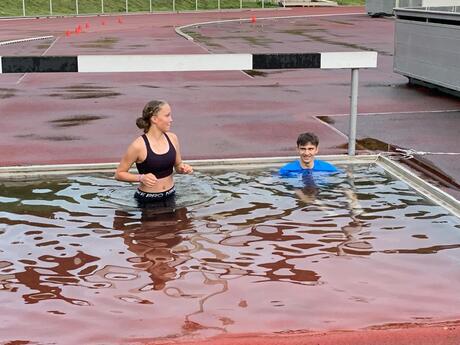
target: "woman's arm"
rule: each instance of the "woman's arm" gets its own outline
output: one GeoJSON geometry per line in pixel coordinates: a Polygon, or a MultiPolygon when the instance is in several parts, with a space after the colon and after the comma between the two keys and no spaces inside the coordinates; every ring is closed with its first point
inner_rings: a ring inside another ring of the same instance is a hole
{"type": "Polygon", "coordinates": [[[151,173],[145,174],[135,174],[129,173],[129,170],[133,164],[139,160],[142,149],[144,144],[142,139],[138,138],[130,145],[121,160],[115,174],[115,179],[122,181],[129,182],[138,182],[148,187],[153,187],[157,183],[157,179],[155,175],[151,173]]]}
{"type": "Polygon", "coordinates": [[[175,171],[180,174],[189,174],[193,173],[193,169],[190,165],[186,164],[182,161],[178,137],[173,133],[168,133],[173,143],[176,150],[175,171]]]}
{"type": "Polygon", "coordinates": [[[119,164],[115,173],[115,179],[120,181],[131,182],[141,182],[143,176],[138,174],[133,174],[128,172],[131,167],[138,159],[138,153],[139,151],[136,144],[135,140],[128,148],[121,160],[119,164]]]}

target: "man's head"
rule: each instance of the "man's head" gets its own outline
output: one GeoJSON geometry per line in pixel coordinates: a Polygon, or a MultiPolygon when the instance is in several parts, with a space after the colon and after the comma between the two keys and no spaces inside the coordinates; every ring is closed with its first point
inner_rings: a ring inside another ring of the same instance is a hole
{"type": "Polygon", "coordinates": [[[305,167],[309,168],[313,167],[314,158],[318,151],[319,139],[315,134],[311,133],[303,133],[298,136],[297,143],[297,150],[300,157],[301,161],[305,167]]]}

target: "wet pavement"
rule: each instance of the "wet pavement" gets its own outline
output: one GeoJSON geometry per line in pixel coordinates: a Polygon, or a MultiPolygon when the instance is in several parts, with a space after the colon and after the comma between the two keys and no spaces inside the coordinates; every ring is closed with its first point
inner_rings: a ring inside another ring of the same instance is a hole
{"type": "Polygon", "coordinates": [[[162,342],[150,342],[151,345],[175,344],[188,345],[261,345],[265,344],[288,345],[366,345],[374,344],[383,345],[410,345],[414,344],[421,345],[457,345],[460,337],[460,328],[458,324],[447,324],[443,324],[424,327],[422,328],[416,325],[410,326],[405,329],[386,329],[366,330],[351,332],[337,332],[323,333],[295,331],[277,335],[267,334],[247,334],[235,336],[230,335],[203,340],[188,341],[182,342],[171,342],[170,340],[162,342]]]}
{"type": "MultiPolygon", "coordinates": [[[[0,141],[0,166],[14,165],[113,162],[118,161],[127,146],[139,133],[134,122],[146,102],[157,97],[171,102],[174,119],[173,129],[180,137],[183,154],[186,159],[273,156],[294,154],[294,141],[300,131],[316,131],[321,138],[321,154],[346,153],[347,117],[349,110],[350,71],[294,70],[277,70],[260,73],[224,72],[81,74],[50,74],[2,75],[0,79],[2,130],[0,141]],[[337,115],[337,123],[332,125],[319,120],[337,115]],[[202,140],[195,140],[198,132],[202,140]]],[[[373,113],[372,117],[360,116],[358,137],[378,137],[395,145],[431,151],[455,152],[457,148],[452,134],[459,125],[458,117],[452,112],[460,109],[460,99],[406,84],[407,79],[392,72],[394,24],[392,18],[369,18],[360,7],[301,8],[284,10],[211,12],[199,13],[141,15],[104,17],[30,19],[0,22],[0,41],[53,34],[54,38],[0,47],[0,55],[154,54],[308,52],[372,50],[379,52],[378,69],[360,72],[359,113],[373,113]],[[383,133],[374,119],[389,119],[388,113],[404,118],[407,128],[415,128],[420,120],[410,114],[425,113],[423,128],[429,129],[440,123],[450,132],[423,131],[423,136],[417,136],[413,130],[393,129],[391,120],[383,133]],[[174,28],[180,25],[226,19],[241,19],[237,21],[191,27],[184,30],[196,40],[188,41],[175,33],[174,28]],[[67,36],[65,31],[73,31],[79,24],[84,32],[67,36]],[[252,15],[257,17],[256,23],[249,22],[252,15]],[[437,141],[440,136],[448,140],[437,141]]],[[[458,181],[459,173],[457,160],[437,155],[433,161],[447,175],[458,181]]],[[[458,197],[455,187],[451,192],[458,197]]]]}
{"type": "MultiPolygon", "coordinates": [[[[448,154],[458,152],[456,148],[458,140],[457,136],[460,123],[460,111],[450,112],[416,112],[408,114],[380,114],[359,116],[358,127],[359,139],[370,138],[386,143],[391,143],[405,149],[409,148],[421,152],[432,152],[436,154],[422,154],[415,157],[437,171],[431,177],[430,181],[447,190],[458,199],[460,198],[458,179],[460,172],[459,156],[448,154]]],[[[332,125],[341,131],[347,131],[348,123],[346,116],[336,116],[330,118],[332,125]]]]}

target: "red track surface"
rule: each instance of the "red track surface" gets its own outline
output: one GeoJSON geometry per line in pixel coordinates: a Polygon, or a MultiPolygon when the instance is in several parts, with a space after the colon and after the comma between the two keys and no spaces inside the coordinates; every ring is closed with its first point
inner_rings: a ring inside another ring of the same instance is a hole
{"type": "MultiPolygon", "coordinates": [[[[321,153],[345,153],[347,120],[350,73],[346,71],[274,71],[253,78],[241,72],[181,73],[55,74],[0,75],[0,111],[2,122],[0,142],[0,166],[41,164],[112,162],[118,161],[126,147],[138,135],[135,120],[146,101],[157,98],[169,100],[173,108],[174,131],[179,135],[184,158],[206,158],[273,156],[294,154],[294,143],[298,133],[306,130],[318,132],[321,140],[321,153]],[[331,117],[337,129],[317,119],[320,115],[331,117]]],[[[452,112],[460,109],[460,99],[408,86],[406,79],[392,72],[393,36],[393,19],[373,19],[364,14],[364,8],[343,8],[305,8],[278,10],[206,13],[132,15],[123,17],[123,24],[118,23],[117,17],[62,18],[11,20],[0,20],[0,41],[37,36],[53,35],[56,39],[11,45],[0,47],[0,55],[155,54],[210,53],[348,51],[370,49],[379,51],[379,68],[374,70],[360,72],[359,108],[360,116],[359,138],[372,137],[392,144],[421,150],[451,152],[459,149],[456,138],[460,121],[452,112]],[[200,38],[194,42],[185,40],[174,32],[175,26],[221,19],[248,19],[255,15],[258,19],[255,24],[245,21],[202,26],[193,30],[200,38]],[[328,14],[332,16],[270,20],[261,17],[317,15],[328,14]],[[89,24],[82,34],[66,37],[65,32],[89,24]]],[[[460,344],[460,331],[456,322],[449,324],[395,326],[377,330],[342,332],[259,335],[255,334],[230,336],[189,343],[222,344],[382,344],[460,344]]],[[[460,175],[457,160],[447,156],[436,156],[432,162],[456,181],[460,175]]],[[[450,192],[454,195],[459,192],[451,188],[450,192]]]]}
{"type": "Polygon", "coordinates": [[[280,345],[415,345],[458,345],[460,338],[460,328],[458,324],[447,324],[445,325],[412,327],[400,329],[390,327],[387,329],[346,332],[330,332],[326,333],[310,332],[292,332],[295,334],[285,334],[269,335],[265,334],[231,335],[206,340],[184,341],[156,341],[147,343],[151,345],[164,345],[168,344],[187,345],[269,345],[273,344],[280,345]]]}

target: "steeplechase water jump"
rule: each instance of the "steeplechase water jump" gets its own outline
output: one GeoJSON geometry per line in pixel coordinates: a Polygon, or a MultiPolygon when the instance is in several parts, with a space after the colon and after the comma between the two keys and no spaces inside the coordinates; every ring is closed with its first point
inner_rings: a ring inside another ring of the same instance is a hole
{"type": "MultiPolygon", "coordinates": [[[[327,6],[251,10],[34,18],[0,20],[1,62],[0,83],[2,126],[0,141],[0,301],[2,308],[0,339],[4,343],[128,344],[351,344],[456,344],[459,334],[457,261],[460,257],[459,210],[456,188],[456,126],[460,103],[455,96],[408,83],[408,78],[392,71],[394,58],[404,67],[395,51],[394,25],[413,24],[414,18],[370,17],[364,8],[327,6]]],[[[398,35],[397,44],[410,42],[398,35]]]]}

